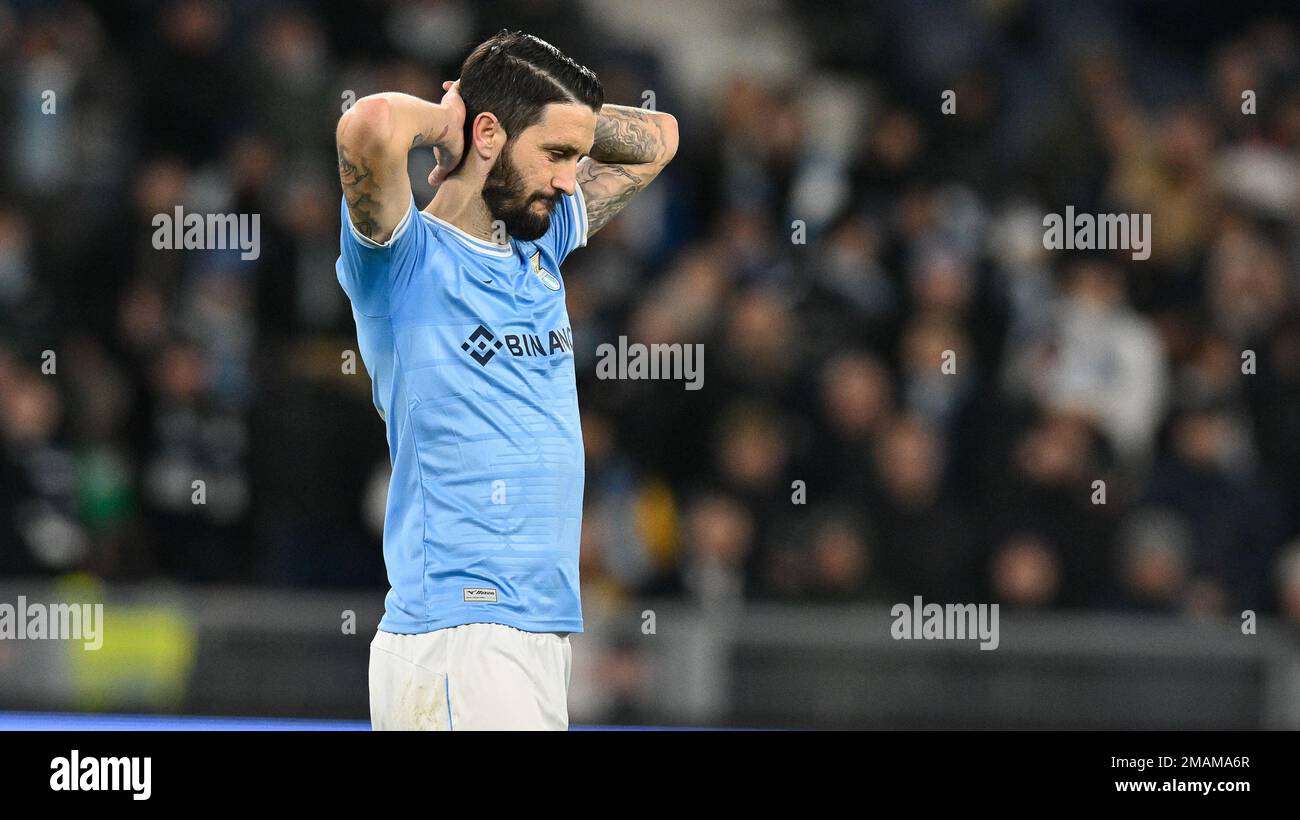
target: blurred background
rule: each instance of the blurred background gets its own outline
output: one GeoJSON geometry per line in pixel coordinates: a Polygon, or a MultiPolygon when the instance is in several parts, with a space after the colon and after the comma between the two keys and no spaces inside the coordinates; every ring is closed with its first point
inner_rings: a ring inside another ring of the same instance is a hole
{"type": "MultiPolygon", "coordinates": [[[[523,0],[0,2],[0,600],[104,602],[105,649],[48,641],[0,641],[0,709],[367,719],[366,657],[386,589],[380,539],[389,460],[366,374],[340,366],[357,341],[347,301],[334,276],[340,224],[333,126],[349,101],[385,89],[438,99],[472,45],[504,26],[534,33],[598,72],[610,103],[651,106],[675,114],[683,133],[678,158],[646,192],[565,265],[588,461],[582,563],[587,633],[574,638],[574,723],[904,728],[1300,728],[1300,24],[1294,3],[971,0],[786,2],[778,0],[523,0]],[[704,389],[687,392],[680,381],[599,381],[594,351],[623,334],[631,341],[705,344],[704,389]],[[890,605],[924,600],[1000,604],[1001,643],[892,641],[890,605]],[[1152,214],[1152,256],[1044,250],[1043,216],[1075,211],[1152,214]],[[181,205],[187,212],[260,214],[261,252],[154,250],[152,219],[181,205]],[[205,481],[206,503],[192,504],[193,480],[205,481]],[[1256,634],[1243,634],[1243,610],[1257,615],[1256,634]]],[[[417,204],[427,203],[432,154],[411,154],[417,204]]]]}

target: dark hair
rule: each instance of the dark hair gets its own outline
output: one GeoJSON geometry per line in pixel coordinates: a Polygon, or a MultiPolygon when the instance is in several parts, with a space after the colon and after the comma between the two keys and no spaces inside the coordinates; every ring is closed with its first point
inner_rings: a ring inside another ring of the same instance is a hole
{"type": "Polygon", "coordinates": [[[460,93],[465,105],[465,144],[468,149],[472,139],[472,124],[477,115],[486,111],[495,115],[511,140],[540,120],[544,109],[550,103],[582,103],[598,113],[604,102],[603,89],[594,72],[566,56],[552,45],[532,35],[503,29],[475,48],[463,63],[460,75],[460,93]]]}

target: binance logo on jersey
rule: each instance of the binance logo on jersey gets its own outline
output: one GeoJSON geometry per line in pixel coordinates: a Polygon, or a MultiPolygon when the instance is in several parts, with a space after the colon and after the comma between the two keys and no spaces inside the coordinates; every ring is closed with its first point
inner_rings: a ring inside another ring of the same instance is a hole
{"type": "Polygon", "coordinates": [[[466,341],[461,344],[461,348],[483,367],[504,347],[515,357],[539,357],[550,356],[560,353],[571,353],[573,348],[571,328],[566,326],[549,331],[546,335],[528,333],[524,334],[504,334],[499,340],[485,325],[479,325],[466,341]]]}
{"type": "Polygon", "coordinates": [[[461,350],[468,352],[470,356],[483,367],[495,356],[497,351],[502,347],[502,342],[496,339],[493,333],[483,325],[479,325],[466,341],[462,343],[461,350]]]}
{"type": "Polygon", "coordinates": [[[539,334],[508,334],[503,337],[507,348],[513,356],[549,356],[572,351],[572,336],[569,326],[552,330],[544,337],[539,334]]]}

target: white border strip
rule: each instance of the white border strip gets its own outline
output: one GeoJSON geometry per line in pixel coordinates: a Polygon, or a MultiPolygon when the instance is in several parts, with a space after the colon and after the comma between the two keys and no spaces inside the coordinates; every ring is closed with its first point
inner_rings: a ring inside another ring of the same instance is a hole
{"type": "Polygon", "coordinates": [[[440,218],[421,210],[421,215],[450,230],[455,237],[472,250],[478,251],[489,255],[501,257],[511,257],[514,252],[513,247],[509,245],[500,245],[472,236],[456,226],[440,218]]]}
{"type": "MultiPolygon", "coordinates": [[[[412,198],[408,209],[388,240],[382,244],[362,234],[357,230],[350,217],[350,209],[347,214],[347,221],[352,234],[361,244],[374,249],[390,249],[395,242],[405,231],[411,222],[410,215],[415,208],[415,202],[412,198]]],[[[344,200],[346,209],[346,200],[344,200]]]]}
{"type": "Polygon", "coordinates": [[[585,247],[587,243],[589,225],[585,200],[581,185],[576,184],[575,209],[577,217],[576,222],[579,240],[574,248],[585,247]]]}

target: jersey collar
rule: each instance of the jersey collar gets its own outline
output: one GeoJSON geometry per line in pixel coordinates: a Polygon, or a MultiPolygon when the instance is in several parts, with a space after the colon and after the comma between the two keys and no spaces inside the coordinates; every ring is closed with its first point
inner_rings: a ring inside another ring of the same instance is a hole
{"type": "Polygon", "coordinates": [[[421,211],[422,216],[445,228],[459,241],[467,248],[477,253],[498,258],[510,258],[514,253],[513,244],[499,244],[475,237],[443,219],[421,211]]]}

